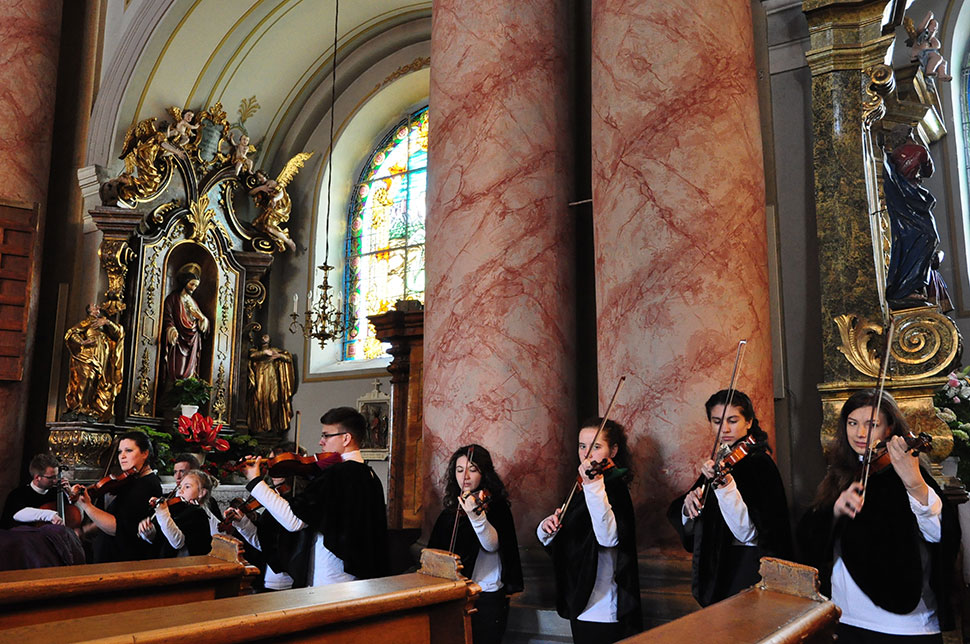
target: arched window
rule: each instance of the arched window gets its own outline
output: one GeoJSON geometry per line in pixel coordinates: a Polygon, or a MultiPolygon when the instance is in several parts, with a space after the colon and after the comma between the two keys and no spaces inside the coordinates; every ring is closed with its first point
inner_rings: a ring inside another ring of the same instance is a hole
{"type": "Polygon", "coordinates": [[[377,339],[366,316],[389,311],[399,299],[424,300],[424,258],[428,132],[428,108],[424,107],[403,120],[383,139],[365,165],[355,187],[350,207],[347,231],[344,283],[345,318],[348,322],[343,349],[343,360],[350,361],[377,358],[385,355],[385,347],[377,339]]]}

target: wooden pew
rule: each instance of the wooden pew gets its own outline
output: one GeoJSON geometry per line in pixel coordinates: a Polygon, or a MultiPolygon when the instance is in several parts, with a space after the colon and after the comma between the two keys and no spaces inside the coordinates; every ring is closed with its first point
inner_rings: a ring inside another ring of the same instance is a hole
{"type": "Polygon", "coordinates": [[[457,556],[439,551],[425,550],[422,554],[422,568],[419,572],[370,580],[351,581],[317,588],[307,588],[197,602],[168,610],[145,609],[113,614],[107,619],[96,616],[52,622],[3,631],[0,639],[23,644],[82,642],[143,643],[176,641],[180,644],[253,641],[400,644],[471,644],[470,611],[481,587],[460,575],[461,566],[457,556]]]}
{"type": "MultiPolygon", "coordinates": [[[[213,546],[209,555],[144,561],[57,567],[0,572],[0,630],[57,620],[112,613],[147,607],[158,607],[239,595],[244,590],[248,591],[252,578],[258,574],[258,569],[248,564],[241,556],[241,545],[238,540],[218,534],[213,539],[213,546]]],[[[5,633],[0,635],[0,640],[9,641],[5,633]]]]}
{"type": "Polygon", "coordinates": [[[624,644],[700,642],[707,644],[728,644],[763,643],[768,644],[832,642],[832,636],[841,612],[831,601],[818,593],[818,574],[816,569],[783,560],[765,557],[761,559],[761,583],[734,596],[678,619],[635,636],[622,640],[624,644]]]}

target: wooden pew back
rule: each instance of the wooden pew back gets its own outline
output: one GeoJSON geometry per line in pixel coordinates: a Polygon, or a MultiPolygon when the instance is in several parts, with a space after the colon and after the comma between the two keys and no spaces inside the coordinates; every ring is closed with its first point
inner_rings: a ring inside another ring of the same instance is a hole
{"type": "Polygon", "coordinates": [[[409,574],[316,587],[196,602],[168,610],[144,609],[115,614],[108,617],[96,616],[39,624],[3,632],[3,637],[21,644],[60,642],[170,642],[189,643],[270,641],[275,642],[360,642],[416,644],[471,644],[469,612],[480,587],[465,578],[447,579],[420,572],[409,574]]]}
{"type": "Polygon", "coordinates": [[[818,593],[818,578],[816,569],[783,560],[766,557],[761,560],[762,583],[734,596],[673,621],[622,641],[626,644],[701,642],[705,644],[772,644],[830,642],[841,612],[831,601],[818,593]]]}
{"type": "Polygon", "coordinates": [[[249,565],[241,556],[241,545],[237,540],[218,534],[213,540],[213,548],[209,555],[144,561],[57,567],[0,572],[0,629],[91,615],[100,615],[147,607],[165,606],[238,595],[249,588],[252,577],[258,574],[258,569],[249,565]]]}

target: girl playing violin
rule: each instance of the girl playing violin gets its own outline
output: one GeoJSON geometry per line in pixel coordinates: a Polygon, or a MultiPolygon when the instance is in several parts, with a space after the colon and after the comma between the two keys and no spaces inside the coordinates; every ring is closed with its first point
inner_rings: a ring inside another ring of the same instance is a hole
{"type": "Polygon", "coordinates": [[[77,507],[88,516],[100,532],[94,543],[94,563],[148,559],[154,557],[154,547],[139,538],[137,532],[139,522],[153,512],[148,500],[162,495],[161,482],[149,464],[152,453],[151,443],[147,435],[139,431],[130,431],[119,435],[117,455],[122,472],[132,472],[115,485],[107,484],[101,488],[110,487],[117,488],[110,491],[115,497],[103,509],[93,503],[89,490],[77,485],[72,488],[72,493],[78,494],[77,507]]]}
{"type": "Polygon", "coordinates": [[[610,419],[599,432],[602,419],[591,419],[581,425],[578,438],[579,468],[578,483],[582,489],[567,507],[564,517],[559,509],[539,523],[537,537],[552,555],[556,574],[557,612],[570,621],[574,642],[596,644],[615,642],[642,630],[642,620],[633,504],[627,487],[629,456],[624,428],[610,419]],[[611,462],[615,467],[601,471],[591,467],[592,462],[611,462]]]}
{"type": "Polygon", "coordinates": [[[192,470],[185,474],[176,491],[177,495],[170,498],[152,498],[149,503],[154,506],[154,516],[143,519],[138,526],[139,536],[147,542],[156,544],[160,558],[167,558],[182,556],[195,556],[208,554],[211,549],[211,535],[208,515],[203,508],[208,501],[213,487],[213,479],[207,474],[199,470],[192,470]]]}
{"type": "Polygon", "coordinates": [[[773,459],[768,455],[767,434],[761,429],[749,396],[735,389],[728,407],[729,390],[720,390],[705,402],[706,415],[715,435],[721,426],[720,441],[726,452],[744,442],[750,449],[727,473],[715,472],[715,460],[708,459],[699,464],[700,475],[689,492],[673,501],[668,511],[668,518],[680,537],[686,550],[693,553],[692,592],[701,607],[722,600],[758,582],[760,558],[764,556],[787,558],[791,557],[791,534],[786,496],[781,478],[773,459]]]}
{"type": "Polygon", "coordinates": [[[828,470],[819,487],[811,509],[799,526],[799,537],[807,562],[820,570],[823,590],[843,612],[836,632],[840,643],[887,641],[942,642],[941,630],[953,628],[953,615],[947,597],[948,583],[961,536],[954,507],[942,498],[941,490],[908,449],[909,427],[893,397],[865,389],[852,395],[843,405],[828,470]],[[877,472],[878,466],[872,465],[865,489],[859,479],[869,433],[870,445],[888,453],[890,464],[877,472]],[[873,413],[879,400],[877,418],[873,413]]]}
{"type": "Polygon", "coordinates": [[[468,445],[455,451],[450,459],[442,481],[445,489],[442,511],[433,528],[427,547],[453,551],[461,558],[466,575],[481,586],[482,591],[475,603],[477,612],[472,615],[473,640],[477,644],[501,643],[506,627],[509,608],[509,595],[523,590],[522,575],[514,523],[510,510],[507,490],[496,472],[489,451],[478,445],[468,445]],[[458,522],[453,547],[451,542],[457,513],[458,522]]]}

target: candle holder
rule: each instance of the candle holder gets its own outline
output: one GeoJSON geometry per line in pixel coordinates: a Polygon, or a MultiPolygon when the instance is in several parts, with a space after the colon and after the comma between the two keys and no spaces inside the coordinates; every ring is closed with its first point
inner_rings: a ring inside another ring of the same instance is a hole
{"type": "Polygon", "coordinates": [[[313,338],[319,341],[321,349],[325,347],[327,342],[337,339],[342,336],[346,328],[339,303],[335,304],[330,291],[329,272],[335,268],[325,263],[317,268],[323,272],[323,279],[321,284],[316,287],[320,292],[317,298],[313,298],[312,292],[308,293],[307,309],[304,313],[304,321],[300,322],[298,312],[290,313],[291,321],[289,331],[294,334],[301,331],[306,340],[313,338]]]}

